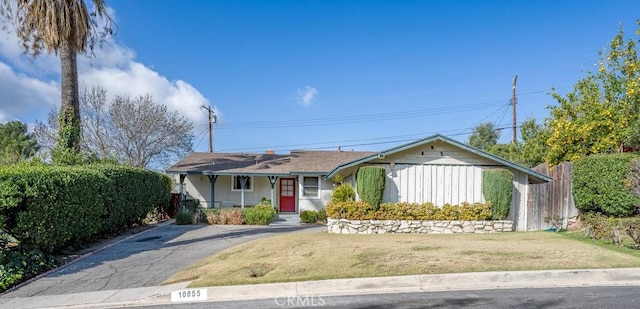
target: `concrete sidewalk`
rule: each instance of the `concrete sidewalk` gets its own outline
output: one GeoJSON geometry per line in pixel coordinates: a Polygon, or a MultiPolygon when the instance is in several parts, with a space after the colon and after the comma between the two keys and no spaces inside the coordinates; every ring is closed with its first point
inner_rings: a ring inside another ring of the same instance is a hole
{"type": "MultiPolygon", "coordinates": [[[[208,297],[204,302],[212,302],[257,299],[282,299],[287,297],[328,296],[442,291],[496,289],[604,286],[640,286],[640,268],[624,268],[618,269],[569,270],[492,272],[386,277],[347,279],[266,284],[252,285],[211,287],[206,288],[208,297]]],[[[13,298],[1,304],[0,308],[104,308],[127,307],[171,304],[171,292],[186,288],[188,281],[171,285],[59,295],[38,296],[25,298],[13,298]]]]}

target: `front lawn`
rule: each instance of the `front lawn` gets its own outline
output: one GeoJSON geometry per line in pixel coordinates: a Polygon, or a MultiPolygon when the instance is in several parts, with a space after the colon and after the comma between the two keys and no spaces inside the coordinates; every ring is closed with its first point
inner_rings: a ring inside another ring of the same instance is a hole
{"type": "Polygon", "coordinates": [[[484,234],[420,234],[346,235],[319,233],[287,234],[254,241],[228,249],[202,260],[168,279],[165,283],[192,281],[192,287],[298,281],[381,276],[469,272],[592,268],[640,267],[640,256],[613,251],[595,244],[577,241],[552,232],[523,232],[484,234]]]}

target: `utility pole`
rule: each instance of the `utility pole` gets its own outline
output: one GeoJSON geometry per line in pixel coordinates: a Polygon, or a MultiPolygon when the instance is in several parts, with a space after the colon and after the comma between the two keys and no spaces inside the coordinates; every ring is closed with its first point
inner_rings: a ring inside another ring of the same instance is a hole
{"type": "Polygon", "coordinates": [[[216,122],[217,118],[210,106],[204,106],[204,105],[200,107],[203,108],[207,110],[208,112],[208,120],[209,140],[209,153],[213,153],[213,135],[212,124],[216,122]]]}
{"type": "Polygon", "coordinates": [[[516,84],[518,75],[516,74],[513,79],[512,86],[512,99],[513,119],[513,124],[512,128],[513,132],[513,143],[515,144],[517,141],[517,130],[516,109],[516,84]]]}

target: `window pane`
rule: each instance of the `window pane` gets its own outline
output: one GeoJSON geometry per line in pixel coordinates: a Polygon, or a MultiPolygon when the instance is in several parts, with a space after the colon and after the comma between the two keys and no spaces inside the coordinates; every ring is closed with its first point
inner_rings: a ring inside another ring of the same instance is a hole
{"type": "Polygon", "coordinates": [[[317,197],[318,195],[318,190],[319,178],[317,177],[304,177],[303,180],[303,192],[304,196],[312,196],[317,197]]]}
{"type": "Polygon", "coordinates": [[[306,188],[305,186],[304,191],[304,195],[307,196],[318,196],[318,188],[306,188]]]}

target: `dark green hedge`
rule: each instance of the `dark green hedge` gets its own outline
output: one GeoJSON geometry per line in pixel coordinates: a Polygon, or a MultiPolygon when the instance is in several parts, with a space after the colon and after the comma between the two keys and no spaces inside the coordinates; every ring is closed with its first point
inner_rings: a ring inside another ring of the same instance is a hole
{"type": "Polygon", "coordinates": [[[116,229],[127,223],[139,221],[153,208],[168,203],[170,195],[170,180],[167,176],[145,170],[119,166],[60,166],[38,165],[17,165],[0,168],[0,227],[23,243],[31,244],[47,252],[54,252],[68,245],[81,243],[100,233],[116,229]]]}
{"type": "Polygon", "coordinates": [[[608,154],[606,155],[592,155],[583,157],[573,162],[572,181],[573,191],[576,207],[584,212],[598,212],[607,216],[622,217],[633,215],[640,203],[640,199],[632,194],[626,183],[626,179],[631,169],[631,161],[639,156],[632,154],[608,154]]]}
{"type": "Polygon", "coordinates": [[[514,177],[513,173],[507,170],[495,168],[497,169],[489,169],[483,170],[482,189],[485,200],[491,202],[492,208],[492,219],[497,220],[504,220],[508,215],[512,204],[513,186],[513,181],[514,177]]]}
{"type": "Polygon", "coordinates": [[[380,166],[364,166],[358,169],[356,178],[358,195],[361,200],[372,206],[375,210],[379,209],[381,203],[383,198],[384,188],[385,190],[386,173],[385,168],[380,166]]]}
{"type": "Polygon", "coordinates": [[[112,165],[89,165],[89,167],[104,174],[108,178],[112,181],[113,187],[112,194],[108,195],[105,202],[106,214],[105,224],[107,229],[117,229],[135,223],[139,223],[141,219],[145,217],[148,212],[157,207],[166,207],[170,198],[171,188],[171,181],[168,176],[158,173],[138,168],[112,165]]]}

